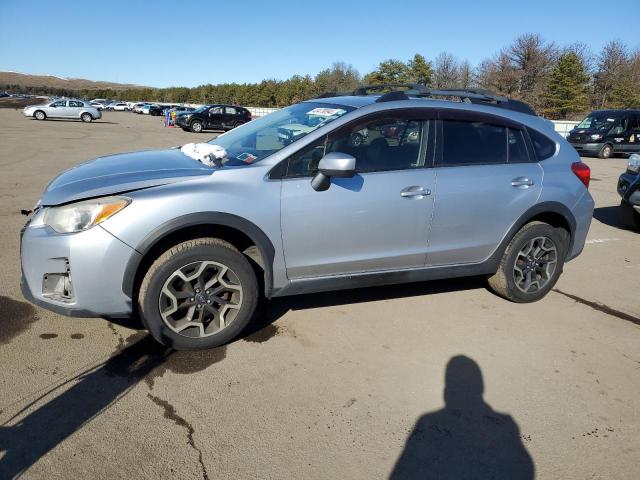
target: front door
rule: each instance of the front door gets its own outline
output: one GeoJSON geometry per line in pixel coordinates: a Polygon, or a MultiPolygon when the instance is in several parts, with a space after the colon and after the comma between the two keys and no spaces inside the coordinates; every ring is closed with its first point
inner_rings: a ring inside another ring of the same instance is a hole
{"type": "Polygon", "coordinates": [[[542,190],[542,169],[538,163],[530,160],[524,131],[502,125],[474,120],[442,120],[438,143],[442,146],[436,158],[437,189],[435,193],[436,205],[429,238],[430,242],[427,258],[427,265],[449,265],[482,262],[492,254],[515,221],[535,204],[542,190]]]}
{"type": "Polygon", "coordinates": [[[67,100],[59,100],[50,105],[50,108],[48,109],[47,116],[57,118],[63,118],[67,116],[67,100]]]}
{"type": "Polygon", "coordinates": [[[281,191],[281,225],[287,274],[290,279],[375,271],[396,270],[424,266],[429,223],[434,205],[434,169],[426,167],[430,122],[399,115],[391,118],[388,113],[386,118],[371,118],[306,147],[290,158],[281,191]],[[357,175],[351,178],[333,178],[327,191],[316,191],[309,185],[321,157],[329,151],[338,151],[355,156],[357,175]]]}

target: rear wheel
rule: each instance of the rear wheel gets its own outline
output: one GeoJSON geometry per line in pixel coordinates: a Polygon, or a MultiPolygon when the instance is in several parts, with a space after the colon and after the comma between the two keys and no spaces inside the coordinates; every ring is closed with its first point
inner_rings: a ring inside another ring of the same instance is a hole
{"type": "Polygon", "coordinates": [[[203,129],[203,125],[201,121],[197,120],[196,120],[192,122],[190,126],[192,132],[197,133],[201,133],[203,129]]]}
{"type": "Polygon", "coordinates": [[[613,152],[613,146],[609,144],[605,144],[601,149],[598,155],[599,158],[606,159],[610,158],[613,152]]]}
{"type": "Polygon", "coordinates": [[[524,303],[536,301],[544,297],[554,286],[562,270],[566,253],[567,237],[563,230],[542,222],[531,222],[523,227],[513,238],[505,250],[497,272],[489,278],[489,285],[496,294],[515,302],[524,303]]]}
{"type": "Polygon", "coordinates": [[[90,123],[93,119],[93,117],[88,113],[83,113],[80,118],[81,118],[82,121],[86,123],[90,123]]]}
{"type": "Polygon", "coordinates": [[[205,349],[222,345],[237,336],[252,318],[258,302],[258,283],[253,269],[246,257],[230,244],[219,239],[201,238],[184,242],[167,251],[154,262],[145,275],[140,288],[138,301],[143,323],[156,340],[175,349],[205,349]]]}
{"type": "Polygon", "coordinates": [[[42,111],[39,110],[34,113],[34,118],[41,121],[46,119],[46,114],[42,111]]]}

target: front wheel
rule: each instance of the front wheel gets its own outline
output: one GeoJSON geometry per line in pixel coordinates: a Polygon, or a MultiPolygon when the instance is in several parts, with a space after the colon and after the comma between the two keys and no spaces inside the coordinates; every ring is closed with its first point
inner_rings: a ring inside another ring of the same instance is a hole
{"type": "Polygon", "coordinates": [[[46,114],[42,111],[36,111],[34,114],[35,119],[41,121],[46,119],[46,114]]]}
{"type": "Polygon", "coordinates": [[[197,133],[201,133],[203,129],[203,125],[202,122],[195,120],[197,121],[193,121],[190,126],[192,132],[197,133]]]}
{"type": "Polygon", "coordinates": [[[253,317],[258,301],[258,283],[253,269],[247,258],[228,242],[213,238],[201,238],[183,242],[165,252],[151,265],[141,284],[138,299],[139,308],[144,325],[155,339],[161,343],[179,350],[205,349],[223,345],[238,335],[253,317]]]}
{"type": "Polygon", "coordinates": [[[520,303],[526,303],[536,301],[544,297],[553,287],[561,274],[566,254],[567,237],[564,230],[555,228],[548,224],[541,222],[531,222],[523,227],[513,238],[507,247],[503,255],[497,272],[488,279],[491,289],[499,295],[509,300],[520,303]]]}
{"type": "Polygon", "coordinates": [[[90,123],[93,119],[93,117],[88,113],[83,113],[80,118],[81,118],[82,121],[86,123],[90,123]]]}

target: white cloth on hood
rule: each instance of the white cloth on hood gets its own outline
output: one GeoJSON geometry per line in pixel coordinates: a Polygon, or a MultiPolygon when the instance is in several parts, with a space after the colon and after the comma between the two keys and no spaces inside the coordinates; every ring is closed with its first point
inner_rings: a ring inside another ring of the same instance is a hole
{"type": "Polygon", "coordinates": [[[189,157],[199,161],[204,164],[210,166],[218,166],[223,159],[227,157],[227,152],[223,147],[206,143],[189,143],[181,147],[181,152],[189,157]]]}

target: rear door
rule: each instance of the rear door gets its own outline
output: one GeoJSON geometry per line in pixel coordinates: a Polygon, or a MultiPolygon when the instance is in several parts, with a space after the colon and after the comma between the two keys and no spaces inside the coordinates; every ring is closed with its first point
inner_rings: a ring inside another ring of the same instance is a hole
{"type": "Polygon", "coordinates": [[[207,119],[207,123],[206,127],[210,129],[218,129],[222,128],[223,124],[224,114],[224,106],[212,106],[208,112],[207,119]]]}
{"type": "Polygon", "coordinates": [[[224,109],[225,111],[223,125],[224,128],[233,128],[235,124],[238,119],[238,109],[234,107],[230,106],[225,106],[224,109]]]}
{"type": "Polygon", "coordinates": [[[428,167],[432,153],[433,129],[434,122],[406,114],[387,114],[371,116],[314,143],[291,157],[282,183],[281,212],[281,226],[287,274],[290,279],[375,271],[394,270],[424,266],[427,248],[427,234],[434,203],[431,193],[434,185],[434,170],[428,167]],[[310,181],[322,156],[331,150],[355,155],[357,174],[351,178],[333,178],[327,191],[315,191],[311,186],[310,181]]]}
{"type": "Polygon", "coordinates": [[[68,103],[67,112],[66,111],[66,116],[72,118],[79,118],[82,110],[83,110],[84,106],[83,102],[70,100],[68,103]]]}
{"type": "Polygon", "coordinates": [[[526,131],[507,121],[470,112],[452,112],[442,113],[439,121],[436,160],[436,202],[430,235],[430,243],[427,258],[427,265],[447,265],[482,262],[491,255],[514,222],[531,207],[535,204],[542,190],[542,168],[530,156],[529,140],[526,131]]]}

